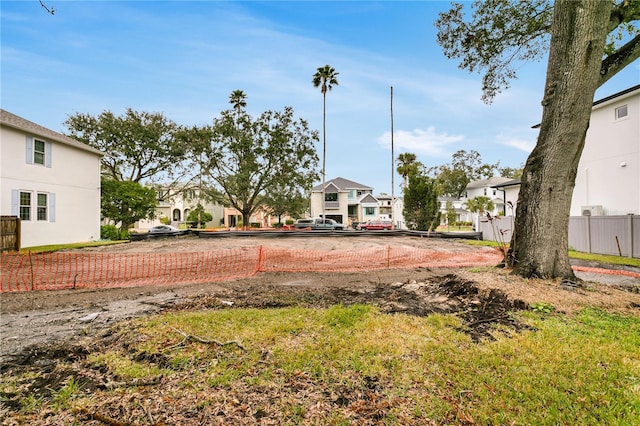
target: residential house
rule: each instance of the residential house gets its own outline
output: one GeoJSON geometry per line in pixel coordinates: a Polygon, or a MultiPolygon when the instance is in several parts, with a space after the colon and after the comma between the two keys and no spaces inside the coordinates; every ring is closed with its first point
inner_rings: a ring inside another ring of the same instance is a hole
{"type": "MultiPolygon", "coordinates": [[[[578,167],[570,212],[571,216],[591,216],[640,214],[640,84],[594,102],[584,147],[578,167]]],[[[521,180],[514,180],[493,185],[493,189],[504,192],[504,201],[512,201],[514,216],[521,180]]]]}
{"type": "MultiPolygon", "coordinates": [[[[166,188],[162,188],[158,190],[158,204],[156,208],[156,218],[152,220],[150,218],[136,222],[135,229],[144,230],[160,224],[164,220],[168,220],[168,223],[177,227],[188,227],[187,219],[191,210],[195,209],[199,202],[197,189],[191,189],[170,195],[170,190],[166,188]]],[[[206,227],[216,227],[224,225],[224,206],[206,201],[202,201],[204,211],[212,215],[212,220],[204,225],[206,227]]]]}
{"type": "Polygon", "coordinates": [[[4,110],[0,110],[0,214],[20,217],[21,221],[21,247],[82,242],[100,239],[100,161],[103,153],[85,144],[4,110]]]}
{"type": "Polygon", "coordinates": [[[453,225],[448,223],[447,212],[447,206],[450,202],[454,209],[455,213],[455,218],[454,222],[466,222],[471,221],[469,211],[464,208],[464,201],[460,199],[455,197],[445,196],[438,197],[438,202],[440,206],[441,218],[441,225],[453,225]]]}
{"type": "Polygon", "coordinates": [[[467,201],[480,196],[488,197],[494,203],[494,209],[488,212],[495,216],[503,213],[505,209],[505,202],[503,190],[497,188],[497,185],[513,180],[509,178],[499,177],[490,177],[490,178],[473,181],[467,185],[465,192],[461,198],[463,205],[467,201]]]}
{"type": "Polygon", "coordinates": [[[373,193],[373,188],[344,178],[339,177],[325,182],[325,199],[322,203],[322,184],[316,186],[312,189],[311,196],[310,211],[312,217],[322,217],[323,211],[327,218],[335,220],[340,223],[348,225],[355,221],[359,222],[371,220],[385,219],[393,220],[397,227],[403,223],[402,214],[402,198],[397,198],[392,201],[390,196],[383,194],[377,197],[373,193]]]}
{"type": "Polygon", "coordinates": [[[585,144],[578,167],[570,212],[571,216],[594,215],[613,215],[640,214],[640,84],[594,102],[585,144]]]}
{"type": "Polygon", "coordinates": [[[504,216],[514,216],[517,207],[518,197],[521,181],[520,179],[512,179],[492,187],[502,194],[503,200],[502,204],[503,208],[501,214],[504,216]]]}

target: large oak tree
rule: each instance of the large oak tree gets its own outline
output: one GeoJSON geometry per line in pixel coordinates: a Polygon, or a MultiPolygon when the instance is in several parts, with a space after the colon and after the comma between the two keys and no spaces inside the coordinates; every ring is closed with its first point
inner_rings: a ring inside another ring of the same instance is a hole
{"type": "Polygon", "coordinates": [[[436,25],[439,31],[438,39],[447,57],[461,59],[460,68],[483,72],[483,98],[489,103],[498,92],[508,87],[509,80],[515,77],[518,61],[540,58],[547,50],[549,55],[544,93],[542,97],[543,113],[537,144],[525,164],[516,214],[515,231],[506,261],[514,267],[514,272],[525,277],[562,278],[568,281],[576,281],[568,256],[568,227],[570,206],[578,165],[587,132],[595,90],[640,56],[640,33],[629,25],[640,19],[640,0],[557,0],[553,3],[547,0],[526,0],[515,2],[507,0],[487,0],[473,2],[473,13],[467,23],[463,5],[454,4],[451,10],[440,15],[436,25]],[[615,41],[621,39],[626,42],[619,47],[615,41]]]}
{"type": "Polygon", "coordinates": [[[253,118],[245,110],[243,104],[237,104],[234,109],[221,112],[221,116],[215,119],[213,125],[189,130],[200,143],[192,145],[201,147],[200,156],[205,174],[225,196],[225,203],[235,208],[242,214],[244,227],[249,225],[251,215],[265,204],[265,195],[285,190],[289,195],[308,192],[317,177],[317,168],[318,158],[314,145],[319,139],[317,131],[310,130],[306,121],[302,119],[296,119],[292,108],[286,107],[281,111],[266,111],[257,118],[253,118]]]}

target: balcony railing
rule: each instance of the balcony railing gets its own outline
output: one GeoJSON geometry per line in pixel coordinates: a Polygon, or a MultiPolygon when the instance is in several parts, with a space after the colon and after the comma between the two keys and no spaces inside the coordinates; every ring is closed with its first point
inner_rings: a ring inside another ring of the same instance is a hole
{"type": "Polygon", "coordinates": [[[325,208],[330,209],[338,209],[340,208],[340,204],[339,201],[325,201],[325,208]]]}

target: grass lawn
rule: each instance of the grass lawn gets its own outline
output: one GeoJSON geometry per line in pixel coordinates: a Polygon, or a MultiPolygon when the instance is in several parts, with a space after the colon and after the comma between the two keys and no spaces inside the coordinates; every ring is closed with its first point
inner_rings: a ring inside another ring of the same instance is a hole
{"type": "Polygon", "coordinates": [[[175,312],[138,320],[119,327],[108,340],[88,350],[87,358],[61,362],[56,368],[59,372],[59,385],[49,384],[48,391],[30,392],[30,385],[42,380],[42,372],[28,371],[2,377],[0,396],[15,395],[11,402],[17,424],[80,424],[89,420],[101,420],[91,424],[259,424],[262,418],[269,424],[366,425],[492,424],[517,425],[640,425],[640,318],[586,308],[573,317],[538,308],[513,314],[530,328],[520,332],[497,329],[491,338],[475,344],[463,331],[461,321],[454,315],[432,315],[425,317],[381,314],[375,307],[366,305],[336,306],[325,309],[294,307],[271,309],[236,309],[175,312]],[[101,388],[92,384],[99,379],[110,385],[101,388]]]}

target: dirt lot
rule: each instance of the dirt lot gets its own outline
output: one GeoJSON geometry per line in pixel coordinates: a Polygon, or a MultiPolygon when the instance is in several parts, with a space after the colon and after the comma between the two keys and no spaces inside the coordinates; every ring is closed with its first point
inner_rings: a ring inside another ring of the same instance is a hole
{"type": "MultiPolygon", "coordinates": [[[[386,312],[403,312],[418,315],[426,315],[432,312],[465,312],[464,316],[476,337],[481,337],[493,323],[510,322],[504,312],[527,308],[530,304],[544,302],[552,304],[556,309],[569,313],[585,305],[594,305],[613,310],[640,315],[640,279],[581,273],[580,277],[587,281],[587,288],[565,290],[555,282],[539,280],[523,280],[503,270],[490,267],[476,268],[438,269],[421,268],[350,273],[263,273],[250,278],[210,284],[93,290],[74,290],[15,293],[0,293],[1,330],[0,363],[27,364],[36,360],[46,345],[56,344],[80,336],[89,336],[121,320],[171,309],[200,308],[224,308],[250,306],[265,308],[301,304],[308,306],[326,306],[337,303],[373,303],[386,312]]],[[[313,250],[356,250],[377,245],[409,246],[458,253],[493,249],[472,246],[453,240],[400,236],[316,237],[306,236],[293,238],[227,237],[207,239],[192,237],[181,237],[83,249],[92,252],[120,252],[201,251],[258,245],[313,250]]]]}

